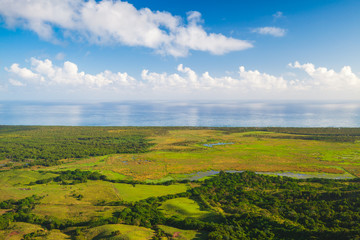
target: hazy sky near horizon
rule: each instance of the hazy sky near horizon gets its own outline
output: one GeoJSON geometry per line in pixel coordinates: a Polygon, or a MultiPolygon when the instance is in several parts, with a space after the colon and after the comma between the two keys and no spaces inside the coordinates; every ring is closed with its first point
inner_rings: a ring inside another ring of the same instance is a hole
{"type": "Polygon", "coordinates": [[[330,100],[360,100],[360,0],[273,0],[221,0],[193,1],[135,0],[131,1],[57,0],[0,0],[0,100],[36,100],[55,101],[59,100],[78,101],[165,100],[330,100]]]}

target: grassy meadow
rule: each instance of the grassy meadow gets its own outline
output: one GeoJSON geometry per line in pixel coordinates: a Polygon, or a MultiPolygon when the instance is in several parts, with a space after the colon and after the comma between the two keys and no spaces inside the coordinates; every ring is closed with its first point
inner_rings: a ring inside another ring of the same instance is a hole
{"type": "MultiPolygon", "coordinates": [[[[338,142],[296,139],[293,134],[277,133],[258,131],[226,134],[222,131],[197,129],[181,130],[169,130],[167,134],[148,137],[153,145],[148,152],[131,154],[115,154],[102,158],[90,158],[61,164],[60,169],[73,169],[96,170],[110,176],[115,174],[119,177],[141,180],[155,180],[168,177],[175,178],[182,175],[211,170],[247,170],[263,172],[304,172],[338,174],[348,173],[354,176],[360,176],[360,141],[350,142],[338,142]],[[233,144],[221,145],[216,145],[212,147],[207,147],[203,144],[216,143],[232,143],[233,144]]],[[[59,168],[50,166],[49,170],[59,168]]]]}
{"type": "Polygon", "coordinates": [[[88,229],[85,233],[85,239],[108,239],[110,238],[114,240],[120,240],[124,239],[133,240],[147,240],[152,238],[154,234],[152,230],[146,228],[128,225],[120,224],[113,224],[109,225],[105,225],[88,229]]]}
{"type": "MultiPolygon", "coordinates": [[[[162,225],[158,227],[171,237],[184,240],[206,240],[206,234],[203,233],[198,231],[192,230],[185,230],[177,228],[162,225]]],[[[168,238],[163,238],[166,239],[168,238]]]]}

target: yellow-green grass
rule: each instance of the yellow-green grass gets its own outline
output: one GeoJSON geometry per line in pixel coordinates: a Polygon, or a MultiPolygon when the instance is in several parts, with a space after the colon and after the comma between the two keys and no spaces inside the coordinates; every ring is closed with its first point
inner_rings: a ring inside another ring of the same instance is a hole
{"type": "Polygon", "coordinates": [[[346,171],[355,176],[360,176],[360,142],[352,143],[328,142],[322,141],[293,139],[298,135],[256,131],[252,132],[225,134],[220,130],[186,129],[170,130],[165,134],[149,137],[154,144],[150,152],[139,154],[117,154],[78,160],[69,160],[58,166],[42,168],[48,170],[72,170],[77,169],[98,171],[113,179],[129,179],[144,180],[175,179],[177,174],[187,174],[201,171],[214,170],[247,170],[269,172],[289,171],[296,172],[313,172],[341,174],[346,171]],[[234,144],[207,147],[202,144],[207,143],[216,143],[219,142],[234,144]]]}
{"type": "Polygon", "coordinates": [[[188,130],[180,129],[170,131],[164,135],[151,136],[151,141],[155,144],[148,153],[136,154],[117,154],[78,160],[72,160],[58,166],[43,168],[47,170],[72,170],[77,169],[98,171],[112,179],[133,179],[146,181],[157,180],[167,180],[176,179],[178,175],[210,170],[246,170],[266,172],[278,172],[282,171],[301,172],[312,172],[340,174],[347,172],[356,176],[360,176],[360,142],[352,143],[328,142],[322,141],[293,139],[298,135],[257,131],[251,132],[226,134],[218,130],[206,130],[200,129],[188,130]],[[232,144],[214,146],[210,148],[203,145],[205,143],[219,143],[234,143],[232,144]]]}
{"type": "Polygon", "coordinates": [[[119,224],[108,224],[110,225],[105,225],[97,227],[91,228],[85,231],[85,239],[105,239],[110,238],[114,240],[118,239],[141,240],[151,239],[152,238],[154,234],[153,230],[147,228],[129,225],[119,224]]]}
{"type": "Polygon", "coordinates": [[[8,229],[4,230],[0,230],[0,239],[5,240],[19,240],[23,239],[23,236],[29,233],[35,232],[39,230],[45,231],[41,226],[33,224],[20,222],[14,222],[8,229]]]}
{"type": "Polygon", "coordinates": [[[119,206],[97,206],[86,204],[69,205],[65,204],[64,205],[50,204],[49,205],[39,204],[33,211],[33,213],[39,216],[49,216],[61,220],[66,220],[70,219],[75,222],[81,222],[88,221],[95,218],[100,217],[108,218],[112,216],[113,212],[122,210],[125,207],[119,206]]]}
{"type": "Polygon", "coordinates": [[[21,199],[35,194],[38,195],[44,195],[48,189],[53,187],[43,188],[39,185],[29,186],[28,184],[37,180],[42,179],[50,178],[58,175],[55,174],[47,173],[41,173],[36,171],[22,170],[12,170],[0,172],[0,201],[11,199],[21,199]]]}
{"type": "Polygon", "coordinates": [[[113,180],[123,180],[128,178],[128,177],[122,174],[117,173],[110,170],[99,170],[99,173],[104,175],[107,176],[108,179],[113,180]]]}
{"type": "Polygon", "coordinates": [[[191,240],[205,240],[207,239],[207,235],[205,232],[201,232],[193,230],[184,230],[176,228],[163,225],[159,225],[158,227],[167,234],[171,235],[171,239],[191,240]]]}
{"type": "Polygon", "coordinates": [[[90,182],[73,185],[61,185],[54,183],[28,186],[26,185],[7,186],[6,188],[0,188],[0,201],[10,199],[21,199],[32,195],[43,196],[44,198],[40,200],[40,204],[36,206],[32,213],[42,216],[50,216],[62,219],[71,219],[75,221],[85,221],[97,216],[111,217],[113,212],[121,209],[124,207],[108,206],[95,206],[93,205],[101,201],[115,201],[119,200],[116,189],[113,183],[101,181],[88,181],[90,182]],[[80,200],[76,199],[73,194],[78,195],[80,194],[84,197],[80,200]]]}
{"type": "Polygon", "coordinates": [[[211,211],[205,210],[200,210],[200,205],[199,207],[198,203],[191,199],[185,198],[174,198],[176,199],[171,199],[166,201],[161,205],[160,209],[165,215],[169,217],[172,216],[176,216],[182,218],[187,218],[187,217],[199,219],[212,221],[216,221],[219,217],[217,214],[211,211]]]}
{"type": "MultiPolygon", "coordinates": [[[[73,185],[61,185],[57,183],[39,184],[29,186],[27,183],[22,184],[16,183],[11,184],[10,180],[4,188],[0,188],[0,200],[13,199],[19,199],[34,195],[45,196],[45,198],[41,201],[54,203],[70,201],[70,198],[72,203],[75,201],[74,198],[67,196],[73,193],[81,194],[84,196],[83,201],[93,203],[103,200],[109,201],[112,200],[116,200],[117,196],[112,183],[103,181],[91,181],[84,183],[73,185]]],[[[21,174],[19,174],[19,175],[21,179],[21,174]]]]}
{"type": "Polygon", "coordinates": [[[246,170],[270,172],[285,171],[307,172],[342,173],[347,170],[352,174],[357,175],[360,168],[360,143],[349,143],[329,142],[310,140],[269,138],[289,135],[265,132],[267,137],[259,137],[261,132],[225,134],[214,130],[173,130],[169,135],[157,136],[154,140],[157,144],[150,153],[138,154],[129,154],[115,155],[108,158],[106,168],[142,180],[163,178],[172,174],[182,174],[210,170],[246,170]],[[235,144],[215,146],[211,148],[203,146],[203,142],[222,142],[235,144]],[[192,142],[187,146],[172,145],[178,141],[183,142],[192,142]]]}
{"type": "Polygon", "coordinates": [[[167,186],[161,185],[146,185],[138,184],[134,185],[126,184],[117,183],[119,184],[114,184],[115,189],[116,188],[119,199],[126,201],[136,201],[152,197],[162,196],[170,194],[175,194],[179,193],[184,192],[188,189],[188,185],[184,184],[176,184],[167,186]]]}
{"type": "Polygon", "coordinates": [[[59,175],[55,174],[44,172],[41,173],[37,171],[23,170],[13,170],[9,171],[4,171],[0,172],[0,186],[4,186],[26,184],[36,181],[36,180],[45,179],[58,176],[59,175]]]}
{"type": "Polygon", "coordinates": [[[2,172],[2,179],[6,186],[0,188],[0,201],[11,199],[21,199],[32,195],[43,196],[44,198],[40,200],[40,204],[35,207],[33,213],[42,216],[52,216],[61,219],[71,219],[75,221],[85,221],[97,216],[111,217],[112,212],[123,209],[121,206],[115,207],[93,206],[97,203],[102,201],[109,202],[122,200],[125,201],[136,201],[148,198],[154,196],[160,196],[185,192],[189,187],[185,184],[176,184],[167,186],[157,185],[145,185],[139,184],[133,185],[129,184],[113,183],[105,181],[91,181],[74,185],[61,185],[57,183],[39,184],[28,186],[29,181],[37,181],[33,176],[44,177],[37,172],[21,171],[10,171],[8,172],[2,172]],[[74,196],[82,195],[80,201],[74,196]],[[28,178],[29,174],[33,177],[28,178]]]}
{"type": "MultiPolygon", "coordinates": [[[[116,189],[112,183],[101,181],[91,181],[84,183],[73,185],[60,185],[57,183],[53,183],[28,186],[28,183],[32,181],[36,181],[36,176],[40,178],[45,177],[37,172],[23,171],[11,171],[7,172],[0,172],[2,184],[0,190],[0,201],[11,199],[22,199],[29,196],[35,195],[44,197],[32,212],[41,216],[50,216],[62,219],[71,219],[75,221],[85,221],[97,216],[111,217],[113,212],[122,209],[122,207],[114,207],[94,206],[94,204],[100,201],[115,201],[119,200],[116,189]],[[81,200],[77,200],[72,194],[79,195],[80,193],[83,197],[81,200]]],[[[46,174],[45,176],[49,177],[52,175],[46,174]]]]}
{"type": "Polygon", "coordinates": [[[47,170],[71,170],[80,169],[87,170],[91,170],[98,166],[100,167],[104,165],[105,165],[105,160],[111,155],[104,155],[106,156],[93,157],[77,159],[72,159],[64,160],[62,165],[60,166],[52,166],[47,168],[47,170]]]}
{"type": "Polygon", "coordinates": [[[0,230],[0,239],[3,240],[22,240],[25,234],[33,233],[39,231],[41,234],[35,238],[31,238],[33,239],[42,240],[62,240],[71,239],[71,237],[63,233],[59,230],[55,229],[49,231],[45,229],[38,225],[20,222],[14,222],[9,229],[4,230],[0,230]]]}
{"type": "Polygon", "coordinates": [[[48,231],[47,235],[42,238],[38,238],[40,239],[53,240],[62,240],[71,239],[71,237],[63,233],[59,230],[58,229],[54,229],[49,231],[48,231]]]}

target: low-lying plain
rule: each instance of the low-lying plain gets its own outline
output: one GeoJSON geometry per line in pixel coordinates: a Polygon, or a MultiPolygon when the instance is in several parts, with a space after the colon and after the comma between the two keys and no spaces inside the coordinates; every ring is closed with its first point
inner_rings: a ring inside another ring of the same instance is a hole
{"type": "Polygon", "coordinates": [[[84,127],[0,126],[0,239],[310,239],[330,239],[334,237],[345,239],[360,239],[359,225],[360,193],[359,179],[360,175],[360,128],[234,128],[178,127],[84,127]],[[305,179],[295,179],[279,176],[285,174],[305,179]],[[323,211],[331,212],[328,217],[323,211]],[[324,210],[318,209],[325,204],[324,210]],[[204,178],[193,178],[200,175],[204,178]]]}

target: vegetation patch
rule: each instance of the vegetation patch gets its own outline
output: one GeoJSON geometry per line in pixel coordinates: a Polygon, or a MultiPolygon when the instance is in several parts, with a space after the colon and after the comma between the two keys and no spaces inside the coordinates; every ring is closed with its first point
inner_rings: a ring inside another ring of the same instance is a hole
{"type": "Polygon", "coordinates": [[[46,231],[41,226],[34,224],[27,223],[21,222],[15,222],[8,228],[4,230],[0,230],[0,239],[13,240],[20,240],[24,239],[24,236],[35,232],[40,232],[44,233],[46,231]]]}
{"type": "Polygon", "coordinates": [[[25,166],[40,165],[50,166],[59,164],[58,160],[68,158],[79,158],[93,156],[101,156],[114,153],[132,153],[145,152],[151,145],[145,138],[144,132],[136,128],[127,128],[126,131],[118,132],[114,132],[112,128],[106,127],[47,127],[39,126],[35,127],[5,126],[0,126],[0,133],[2,137],[0,139],[0,159],[8,159],[19,162],[26,162],[25,166]]]}
{"type": "Polygon", "coordinates": [[[161,185],[151,185],[133,184],[135,185],[127,184],[123,184],[119,183],[121,184],[114,184],[115,189],[116,188],[119,199],[125,201],[137,201],[148,198],[162,196],[170,194],[175,194],[187,191],[188,187],[186,184],[175,184],[167,186],[161,185]]]}
{"type": "Polygon", "coordinates": [[[188,217],[203,220],[207,220],[211,219],[213,221],[218,218],[217,214],[211,211],[207,210],[201,210],[199,204],[195,201],[191,199],[185,198],[174,198],[176,199],[171,199],[166,201],[162,204],[160,208],[162,212],[163,212],[165,216],[174,216],[182,218],[186,218],[188,217]]]}
{"type": "Polygon", "coordinates": [[[150,239],[152,238],[154,234],[152,230],[142,227],[128,225],[120,224],[108,224],[110,225],[105,225],[93,228],[91,228],[85,231],[84,234],[85,239],[106,239],[121,240],[125,239],[132,240],[143,240],[150,239]]]}
{"type": "Polygon", "coordinates": [[[207,233],[205,232],[201,232],[193,230],[185,230],[168,226],[162,225],[157,226],[164,232],[168,239],[172,239],[189,240],[206,240],[207,238],[207,233]]]}
{"type": "Polygon", "coordinates": [[[359,179],[360,173],[360,129],[234,128],[148,127],[141,128],[125,127],[37,127],[5,126],[0,129],[0,238],[21,239],[150,239],[261,239],[360,239],[360,217],[359,213],[360,191],[359,179]],[[191,176],[199,177],[200,173],[211,175],[196,181],[182,180],[191,176]],[[253,172],[271,173],[283,176],[270,176],[257,174],[253,172]],[[234,143],[220,145],[215,143],[234,143]],[[304,175],[308,178],[297,179],[304,175]]]}

